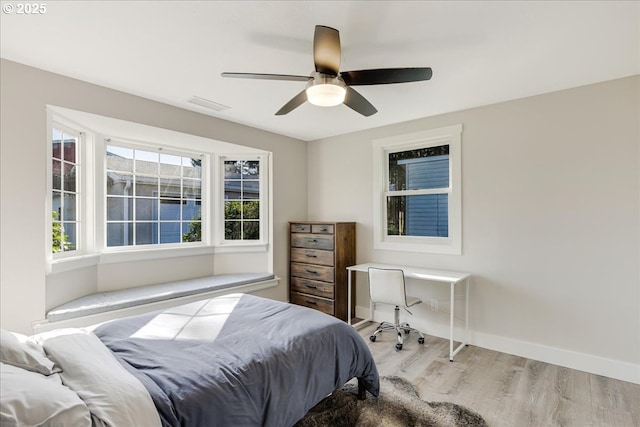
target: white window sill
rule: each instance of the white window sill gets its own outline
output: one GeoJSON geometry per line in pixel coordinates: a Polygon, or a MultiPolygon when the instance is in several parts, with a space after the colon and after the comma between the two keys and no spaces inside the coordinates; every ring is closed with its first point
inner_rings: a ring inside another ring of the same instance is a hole
{"type": "Polygon", "coordinates": [[[214,247],[214,253],[264,253],[268,251],[268,244],[264,243],[260,243],[256,244],[221,244],[214,247]]]}
{"type": "Polygon", "coordinates": [[[239,245],[231,244],[216,246],[180,247],[129,250],[119,250],[111,252],[92,254],[87,254],[56,259],[51,261],[49,274],[55,274],[89,267],[101,264],[109,264],[182,257],[189,256],[209,255],[217,253],[264,253],[268,251],[268,244],[261,243],[259,244],[245,244],[239,245]]]}
{"type": "Polygon", "coordinates": [[[376,241],[373,249],[425,253],[455,255],[462,255],[461,244],[449,238],[438,239],[436,238],[430,239],[405,237],[400,239],[395,238],[384,241],[376,241]]]}

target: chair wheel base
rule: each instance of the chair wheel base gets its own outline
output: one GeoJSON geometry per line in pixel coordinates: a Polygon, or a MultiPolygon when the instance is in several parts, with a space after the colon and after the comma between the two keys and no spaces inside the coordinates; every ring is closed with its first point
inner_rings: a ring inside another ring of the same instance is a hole
{"type": "Polygon", "coordinates": [[[375,342],[376,341],[376,337],[375,335],[371,335],[369,338],[371,342],[375,342]]]}
{"type": "Polygon", "coordinates": [[[395,346],[396,350],[402,350],[403,345],[399,343],[398,342],[395,346]]]}
{"type": "Polygon", "coordinates": [[[424,337],[419,337],[418,339],[418,343],[420,344],[424,344],[425,340],[424,337]]]}

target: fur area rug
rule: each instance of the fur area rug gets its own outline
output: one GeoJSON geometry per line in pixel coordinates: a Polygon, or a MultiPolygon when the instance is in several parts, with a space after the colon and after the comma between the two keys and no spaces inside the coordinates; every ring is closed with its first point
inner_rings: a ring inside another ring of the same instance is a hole
{"type": "Polygon", "coordinates": [[[428,402],[421,400],[413,385],[400,377],[380,377],[380,395],[376,398],[367,393],[367,398],[363,400],[357,400],[357,384],[349,383],[326,398],[308,412],[308,414],[293,427],[318,427],[322,426],[339,427],[405,427],[409,426],[422,427],[486,427],[487,423],[480,415],[471,410],[456,404],[444,402],[428,402]]]}

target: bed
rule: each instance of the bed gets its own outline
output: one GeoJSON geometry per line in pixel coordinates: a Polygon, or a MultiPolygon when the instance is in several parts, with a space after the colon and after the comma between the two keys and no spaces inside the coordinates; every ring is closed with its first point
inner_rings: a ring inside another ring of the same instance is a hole
{"type": "Polygon", "coordinates": [[[33,409],[52,404],[54,394],[65,402],[50,419],[39,418],[34,424],[44,419],[49,425],[228,426],[292,426],[326,396],[353,378],[357,378],[362,391],[378,396],[379,380],[376,366],[367,345],[353,328],[340,320],[311,309],[245,294],[234,294],[188,304],[161,311],[114,320],[92,328],[59,330],[28,337],[3,332],[2,349],[2,405],[0,424],[15,425],[17,419],[35,416],[33,409]],[[40,403],[32,391],[17,390],[26,384],[32,389],[40,376],[47,382],[47,390],[40,403]],[[7,359],[8,345],[21,346],[20,351],[30,352],[31,360],[23,354],[18,362],[7,359]],[[35,371],[29,366],[42,364],[35,371]],[[19,337],[17,344],[9,342],[19,337]]]}

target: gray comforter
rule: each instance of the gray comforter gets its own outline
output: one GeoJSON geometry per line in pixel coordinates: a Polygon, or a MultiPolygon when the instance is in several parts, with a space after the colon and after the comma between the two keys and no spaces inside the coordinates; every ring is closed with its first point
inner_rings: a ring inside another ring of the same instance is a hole
{"type": "Polygon", "coordinates": [[[369,392],[377,396],[379,389],[379,376],[368,346],[352,327],[337,319],[314,310],[249,295],[235,294],[189,304],[172,309],[113,321],[98,327],[94,332],[113,352],[123,365],[143,383],[150,393],[164,426],[291,426],[324,397],[354,377],[358,377],[369,392]]]}

